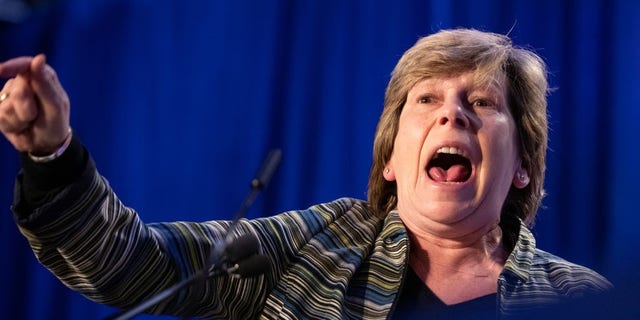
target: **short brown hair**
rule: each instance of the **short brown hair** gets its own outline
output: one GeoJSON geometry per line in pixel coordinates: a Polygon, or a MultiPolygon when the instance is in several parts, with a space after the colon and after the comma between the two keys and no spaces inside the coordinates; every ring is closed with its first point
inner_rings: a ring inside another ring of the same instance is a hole
{"type": "Polygon", "coordinates": [[[385,215],[397,206],[397,196],[396,183],[385,180],[382,174],[385,166],[390,159],[394,146],[394,141],[398,131],[399,119],[409,91],[416,83],[429,77],[450,76],[470,71],[474,72],[475,81],[486,84],[491,81],[503,80],[506,85],[508,104],[517,129],[519,150],[522,166],[529,174],[530,182],[524,189],[518,189],[512,186],[503,205],[502,215],[515,215],[529,225],[533,224],[535,216],[544,195],[545,160],[548,134],[546,100],[548,88],[546,66],[543,60],[530,50],[514,46],[508,36],[471,29],[455,29],[441,31],[418,40],[415,45],[405,52],[392,72],[385,94],[383,111],[376,129],[373,150],[373,162],[369,177],[368,200],[371,206],[378,214],[385,215]]]}

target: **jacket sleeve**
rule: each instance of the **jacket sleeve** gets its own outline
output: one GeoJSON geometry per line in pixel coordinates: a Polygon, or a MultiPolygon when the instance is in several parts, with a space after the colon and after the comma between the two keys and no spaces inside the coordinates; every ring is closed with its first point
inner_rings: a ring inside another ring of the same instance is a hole
{"type": "MultiPolygon", "coordinates": [[[[90,157],[80,175],[71,183],[58,187],[46,197],[47,201],[34,205],[24,200],[23,189],[23,175],[19,174],[16,184],[13,209],[15,219],[20,231],[27,239],[37,258],[68,287],[78,291],[93,301],[125,309],[133,306],[187,277],[203,266],[212,244],[223,235],[230,222],[216,221],[204,223],[179,222],[150,224],[143,223],[134,210],[123,205],[104,178],[97,171],[90,157]]],[[[255,318],[260,311],[269,288],[273,286],[272,273],[246,279],[237,279],[226,276],[215,277],[192,285],[151,309],[150,313],[183,316],[218,317],[242,319],[255,318]]],[[[237,232],[252,232],[251,227],[246,225],[237,232]]]]}

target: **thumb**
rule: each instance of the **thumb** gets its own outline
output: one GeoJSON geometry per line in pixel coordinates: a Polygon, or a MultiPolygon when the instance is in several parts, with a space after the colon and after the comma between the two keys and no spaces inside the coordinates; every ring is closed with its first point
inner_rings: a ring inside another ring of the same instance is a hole
{"type": "Polygon", "coordinates": [[[54,69],[46,63],[46,59],[45,55],[41,54],[35,57],[31,62],[30,67],[30,83],[40,109],[39,115],[33,124],[34,144],[35,146],[32,152],[40,152],[44,153],[56,149],[69,134],[69,124],[70,106],[69,99],[66,92],[61,85],[54,69]]]}
{"type": "Polygon", "coordinates": [[[67,94],[60,83],[57,75],[54,69],[46,63],[46,57],[44,54],[40,54],[33,58],[30,65],[31,77],[31,85],[33,90],[42,106],[43,110],[47,113],[51,112],[56,113],[60,112],[67,113],[69,108],[69,103],[67,94]]]}

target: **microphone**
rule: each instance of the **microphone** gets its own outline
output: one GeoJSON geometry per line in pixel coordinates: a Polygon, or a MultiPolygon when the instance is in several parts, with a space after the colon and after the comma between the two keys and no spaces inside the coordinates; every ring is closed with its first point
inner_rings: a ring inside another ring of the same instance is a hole
{"type": "MultiPolygon", "coordinates": [[[[213,267],[217,266],[224,262],[225,258],[229,259],[227,250],[236,239],[234,239],[233,232],[241,219],[245,216],[247,211],[255,200],[258,194],[270,181],[281,160],[281,149],[273,149],[268,154],[265,160],[261,166],[255,178],[251,180],[250,190],[241,204],[232,222],[229,227],[223,243],[215,243],[212,247],[207,260],[209,265],[213,267]]],[[[257,238],[255,241],[257,247],[257,238]]],[[[245,241],[249,240],[241,240],[245,241]]]]}
{"type": "Polygon", "coordinates": [[[258,254],[260,244],[254,234],[245,234],[234,238],[233,234],[240,220],[245,216],[247,211],[254,201],[258,194],[270,181],[281,160],[281,150],[273,149],[269,153],[255,177],[251,182],[249,192],[241,204],[233,219],[223,240],[213,243],[204,267],[178,283],[160,292],[131,309],[120,312],[104,319],[123,320],[130,319],[148,309],[154,305],[175,294],[180,290],[198,280],[220,275],[227,274],[237,278],[256,276],[268,272],[271,268],[271,260],[266,256],[258,254]]]}
{"type": "Polygon", "coordinates": [[[271,266],[271,262],[267,256],[261,255],[253,255],[237,263],[226,271],[234,277],[250,277],[265,273],[270,271],[271,266]]]}
{"type": "Polygon", "coordinates": [[[251,234],[245,234],[235,239],[231,244],[227,246],[226,251],[227,259],[232,262],[240,261],[241,260],[257,253],[259,249],[259,243],[256,237],[251,234]]]}
{"type": "Polygon", "coordinates": [[[209,276],[213,276],[221,274],[225,272],[235,277],[246,277],[255,276],[267,272],[270,268],[270,261],[266,256],[258,255],[259,247],[259,243],[256,237],[251,234],[246,234],[234,239],[225,249],[219,265],[211,265],[209,276]]]}
{"type": "Polygon", "coordinates": [[[251,185],[252,189],[256,189],[260,190],[266,186],[270,181],[272,176],[279,164],[281,160],[281,150],[277,149],[272,149],[269,153],[260,170],[256,177],[252,180],[251,185]]]}

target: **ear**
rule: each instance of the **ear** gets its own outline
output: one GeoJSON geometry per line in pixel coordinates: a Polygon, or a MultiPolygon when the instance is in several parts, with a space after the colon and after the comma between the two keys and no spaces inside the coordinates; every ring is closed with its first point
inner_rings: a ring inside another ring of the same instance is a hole
{"type": "Polygon", "coordinates": [[[527,170],[519,166],[519,167],[515,172],[513,180],[513,184],[516,188],[520,189],[524,188],[529,184],[530,180],[527,170]]]}
{"type": "Polygon", "coordinates": [[[387,163],[387,164],[383,170],[383,176],[385,180],[390,181],[394,181],[396,180],[395,173],[391,164],[389,163],[387,163]]]}

